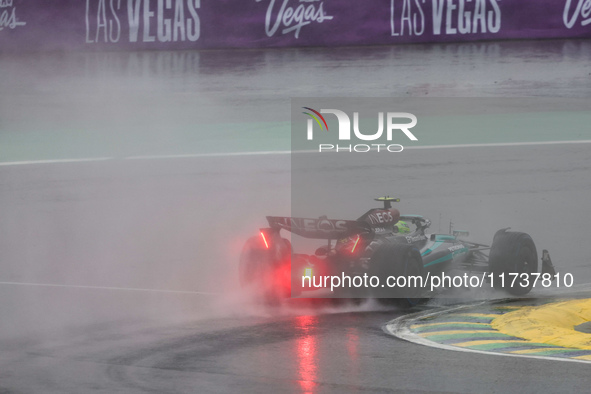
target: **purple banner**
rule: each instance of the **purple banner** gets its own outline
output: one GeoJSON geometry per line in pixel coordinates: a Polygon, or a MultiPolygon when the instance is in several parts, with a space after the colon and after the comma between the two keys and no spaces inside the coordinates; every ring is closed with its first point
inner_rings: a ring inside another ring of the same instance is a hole
{"type": "Polygon", "coordinates": [[[0,50],[51,50],[92,49],[125,50],[148,49],[159,50],[182,49],[365,45],[382,45],[421,42],[453,42],[502,39],[577,38],[591,37],[591,0],[366,0],[362,1],[340,0],[50,0],[0,0],[0,50]]]}

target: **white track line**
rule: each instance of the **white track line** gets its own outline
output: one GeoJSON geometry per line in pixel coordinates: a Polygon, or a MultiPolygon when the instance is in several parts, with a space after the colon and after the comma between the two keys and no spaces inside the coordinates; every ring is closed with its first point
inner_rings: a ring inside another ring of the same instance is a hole
{"type": "Polygon", "coordinates": [[[185,294],[190,294],[203,295],[212,296],[220,294],[218,293],[203,292],[193,291],[162,290],[156,289],[130,288],[114,287],[96,286],[74,285],[52,284],[33,283],[15,282],[0,282],[0,285],[8,285],[29,286],[48,287],[71,288],[105,290],[135,291],[152,292],[166,293],[185,294]]]}
{"type": "MultiPolygon", "coordinates": [[[[135,156],[125,157],[124,159],[130,160],[163,159],[191,158],[214,157],[246,156],[267,155],[280,155],[291,154],[291,151],[287,150],[288,151],[265,151],[243,152],[210,153],[187,154],[171,155],[157,155],[139,156],[135,156]]],[[[300,151],[303,153],[308,153],[313,151],[300,151]]]]}
{"type": "MultiPolygon", "coordinates": [[[[173,155],[143,155],[124,157],[120,158],[110,157],[85,158],[73,159],[38,160],[26,161],[0,162],[0,166],[8,166],[34,164],[75,163],[76,162],[93,162],[115,160],[143,160],[166,159],[200,158],[215,157],[252,156],[277,155],[282,155],[308,153],[314,153],[318,151],[314,150],[305,150],[299,151],[283,150],[281,151],[262,151],[240,152],[212,153],[183,154],[173,155]]],[[[412,146],[405,147],[404,150],[444,149],[457,148],[505,147],[520,146],[534,146],[549,145],[572,144],[590,144],[591,140],[567,140],[563,141],[548,141],[526,142],[496,143],[464,144],[438,145],[412,146]]]]}
{"type": "Polygon", "coordinates": [[[29,164],[45,164],[62,163],[85,162],[92,162],[112,160],[115,158],[111,157],[98,157],[96,158],[90,158],[68,159],[42,160],[25,161],[5,162],[0,162],[0,166],[26,165],[29,164]]]}
{"type": "Polygon", "coordinates": [[[442,309],[434,312],[421,312],[402,316],[391,321],[385,324],[382,328],[386,333],[401,339],[414,343],[435,348],[461,352],[474,353],[489,355],[529,358],[544,360],[555,361],[573,362],[590,364],[591,361],[545,356],[539,356],[523,354],[501,353],[458,347],[434,342],[413,333],[409,327],[420,318],[432,317],[463,309],[469,308],[487,303],[482,301],[481,303],[471,304],[442,309]]]}
{"type": "Polygon", "coordinates": [[[591,140],[567,140],[563,141],[545,141],[523,142],[499,143],[491,143],[469,144],[440,145],[420,146],[415,146],[405,147],[404,150],[425,149],[437,149],[460,148],[485,147],[500,147],[523,146],[555,145],[560,144],[586,144],[591,143],[591,140]]]}

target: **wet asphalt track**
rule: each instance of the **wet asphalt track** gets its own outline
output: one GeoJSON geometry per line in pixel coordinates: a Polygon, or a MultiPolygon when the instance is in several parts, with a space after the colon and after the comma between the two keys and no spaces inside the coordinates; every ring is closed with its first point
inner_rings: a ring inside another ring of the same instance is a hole
{"type": "Polygon", "coordinates": [[[102,335],[87,333],[87,340],[73,340],[60,345],[35,348],[24,351],[2,352],[2,382],[5,392],[37,392],[50,393],[75,392],[134,393],[138,392],[161,393],[186,392],[222,393],[235,392],[255,393],[266,392],[304,393],[349,392],[358,393],[389,392],[403,393],[476,392],[587,392],[589,365],[477,355],[439,350],[401,341],[385,335],[379,328],[383,321],[398,316],[398,312],[311,315],[285,318],[255,318],[227,319],[180,325],[145,332],[122,330],[118,327],[100,330],[102,335]]]}
{"type": "MultiPolygon", "coordinates": [[[[175,294],[134,291],[1,285],[0,392],[30,393],[241,392],[586,392],[589,366],[548,361],[512,359],[437,350],[387,337],[380,325],[402,313],[398,311],[314,312],[289,306],[276,315],[249,305],[242,295],[226,291],[235,285],[235,260],[241,241],[257,227],[266,213],[282,214],[290,209],[289,157],[283,156],[228,158],[122,161],[1,167],[0,178],[2,281],[198,291],[218,294],[175,294]]],[[[450,218],[473,231],[474,236],[487,241],[498,227],[512,226],[530,232],[540,247],[549,247],[557,264],[574,274],[577,281],[590,282],[589,262],[579,245],[586,243],[586,202],[591,199],[590,156],[586,144],[414,151],[386,166],[372,166],[372,176],[349,190],[338,181],[340,169],[325,167],[322,173],[335,178],[333,185],[344,198],[334,210],[363,213],[373,196],[385,193],[373,179],[388,180],[405,193],[401,209],[430,215],[437,230],[439,213],[443,213],[443,229],[450,218]],[[554,229],[567,227],[574,230],[570,236],[554,229]],[[431,193],[435,183],[440,194],[431,193]]],[[[203,91],[212,92],[212,108],[220,112],[229,105],[242,111],[268,102],[288,112],[286,96],[300,95],[401,95],[425,91],[433,95],[506,96],[535,95],[589,97],[589,47],[585,42],[474,45],[438,47],[447,55],[437,56],[421,47],[356,49],[372,60],[351,58],[343,48],[334,52],[264,51],[254,79],[245,79],[239,60],[201,80],[203,91]],[[303,87],[287,81],[303,69],[314,70],[319,80],[303,87]],[[348,87],[341,83],[372,64],[381,74],[364,74],[348,87]],[[249,86],[232,96],[235,81],[249,86]],[[405,54],[395,64],[397,50],[405,54]],[[382,74],[386,83],[374,82],[382,74]]],[[[27,95],[15,92],[16,101],[26,102],[27,95]]],[[[19,84],[2,79],[4,86],[19,84]]]]}

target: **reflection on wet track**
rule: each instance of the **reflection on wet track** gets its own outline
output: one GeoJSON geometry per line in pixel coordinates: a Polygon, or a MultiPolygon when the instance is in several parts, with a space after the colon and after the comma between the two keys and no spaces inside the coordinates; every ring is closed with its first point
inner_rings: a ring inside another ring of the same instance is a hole
{"type": "Polygon", "coordinates": [[[316,337],[312,330],[316,330],[317,318],[312,315],[303,315],[295,318],[295,327],[298,337],[296,341],[296,354],[298,362],[298,372],[300,380],[299,382],[303,393],[313,393],[317,378],[317,369],[318,361],[316,337]]]}

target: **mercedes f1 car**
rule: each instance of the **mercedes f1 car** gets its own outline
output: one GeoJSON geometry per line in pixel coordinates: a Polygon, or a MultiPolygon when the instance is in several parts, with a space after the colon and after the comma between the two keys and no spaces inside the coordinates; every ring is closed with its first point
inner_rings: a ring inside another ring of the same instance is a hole
{"type": "MultiPolygon", "coordinates": [[[[527,233],[504,230],[496,231],[491,246],[466,240],[468,232],[454,231],[449,234],[428,233],[431,220],[421,215],[402,215],[399,210],[392,207],[392,202],[400,202],[396,198],[382,197],[374,200],[384,203],[382,207],[370,209],[356,220],[338,220],[321,217],[316,219],[304,218],[267,216],[268,227],[260,229],[259,234],[248,239],[242,250],[239,265],[239,277],[242,287],[251,287],[264,302],[275,303],[282,299],[291,297],[316,298],[320,289],[327,290],[328,284],[318,285],[320,279],[332,276],[366,278],[374,279],[370,286],[341,286],[331,289],[330,296],[342,298],[373,298],[386,302],[395,302],[407,307],[428,296],[425,287],[417,285],[404,287],[386,286],[388,279],[400,277],[422,279],[443,273],[477,273],[496,287],[501,287],[511,295],[524,295],[531,291],[534,281],[529,278],[538,272],[538,253],[533,240],[527,233]],[[294,235],[309,239],[322,240],[323,244],[312,253],[301,253],[293,250],[291,242],[282,236],[282,231],[290,232],[294,235]],[[513,274],[517,280],[492,281],[495,276],[499,276],[513,274]]],[[[542,273],[554,275],[555,271],[548,252],[544,250],[542,256],[542,273]]]]}

